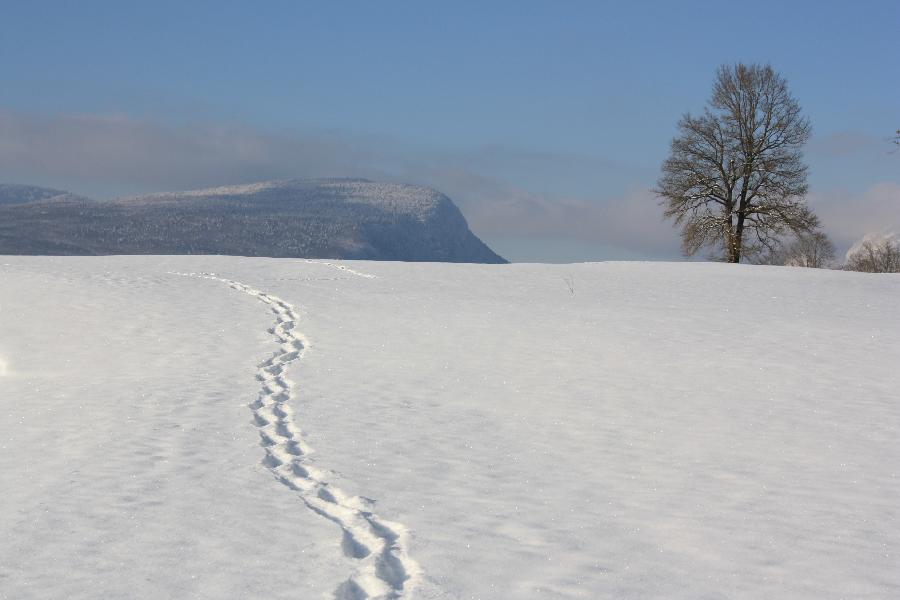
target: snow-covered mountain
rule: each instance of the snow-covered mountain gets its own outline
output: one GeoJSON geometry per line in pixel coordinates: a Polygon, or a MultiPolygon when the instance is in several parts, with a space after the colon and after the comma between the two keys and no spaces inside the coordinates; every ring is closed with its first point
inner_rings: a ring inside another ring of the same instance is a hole
{"type": "Polygon", "coordinates": [[[180,192],[153,194],[99,202],[59,191],[25,186],[0,186],[0,254],[216,254],[258,256],[487,263],[505,262],[470,231],[462,214],[447,196],[426,187],[374,182],[358,179],[294,179],[180,192]]]}
{"type": "Polygon", "coordinates": [[[62,190],[27,185],[7,184],[0,183],[0,206],[9,205],[20,205],[34,203],[61,202],[70,201],[87,200],[83,198],[62,190]]]}

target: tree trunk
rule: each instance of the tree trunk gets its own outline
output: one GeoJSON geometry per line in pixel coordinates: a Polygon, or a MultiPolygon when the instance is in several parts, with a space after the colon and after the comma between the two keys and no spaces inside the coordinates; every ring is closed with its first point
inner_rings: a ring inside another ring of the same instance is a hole
{"type": "Polygon", "coordinates": [[[734,239],[731,256],[729,262],[736,263],[740,263],[742,252],[742,242],[744,226],[744,215],[742,211],[739,211],[738,215],[737,224],[734,235],[734,239]]]}

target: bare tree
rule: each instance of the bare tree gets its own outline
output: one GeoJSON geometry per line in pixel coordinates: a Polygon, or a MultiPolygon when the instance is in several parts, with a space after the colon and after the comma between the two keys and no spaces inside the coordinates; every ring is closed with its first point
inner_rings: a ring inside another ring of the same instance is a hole
{"type": "Polygon", "coordinates": [[[789,93],[785,79],[769,66],[737,64],[722,66],[717,71],[711,99],[701,116],[684,115],[678,123],[678,134],[671,143],[670,155],[663,164],[657,191],[667,217],[682,227],[682,246],[685,254],[692,255],[705,246],[721,252],[720,259],[738,263],[743,256],[775,249],[781,236],[789,232],[799,234],[816,230],[820,224],[805,202],[807,168],[802,159],[802,146],[808,140],[811,129],[797,102],[789,93]]]}
{"type": "Polygon", "coordinates": [[[832,265],[835,259],[835,249],[834,245],[825,233],[820,231],[801,233],[787,246],[783,265],[816,268],[826,268],[832,265]]]}
{"type": "Polygon", "coordinates": [[[846,262],[844,266],[845,270],[859,271],[873,273],[900,273],[900,237],[892,234],[878,234],[872,233],[865,236],[851,247],[846,256],[846,262]]]}
{"type": "Polygon", "coordinates": [[[824,232],[818,231],[800,233],[787,240],[780,240],[775,248],[749,256],[745,253],[744,259],[755,264],[817,268],[828,268],[834,265],[836,256],[835,251],[835,246],[824,232]]]}

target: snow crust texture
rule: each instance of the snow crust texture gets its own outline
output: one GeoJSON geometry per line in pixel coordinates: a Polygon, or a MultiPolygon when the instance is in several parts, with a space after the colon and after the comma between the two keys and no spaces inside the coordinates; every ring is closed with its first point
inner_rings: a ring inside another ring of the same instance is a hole
{"type": "Polygon", "coordinates": [[[194,256],[0,257],[0,599],[189,598],[501,600],[708,599],[893,600],[900,597],[900,312],[900,275],[715,264],[466,265],[194,256]]]}

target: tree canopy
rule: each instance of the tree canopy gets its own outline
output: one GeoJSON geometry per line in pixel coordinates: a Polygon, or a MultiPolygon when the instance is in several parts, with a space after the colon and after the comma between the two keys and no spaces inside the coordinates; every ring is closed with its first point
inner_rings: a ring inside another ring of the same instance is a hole
{"type": "Polygon", "coordinates": [[[786,80],[768,65],[723,65],[717,70],[711,97],[701,116],[685,114],[678,123],[678,135],[672,140],[669,157],[663,163],[657,191],[665,208],[665,215],[682,228],[682,244],[684,253],[691,256],[705,246],[717,252],[717,258],[735,263],[755,254],[774,250],[780,242],[779,237],[789,232],[797,234],[815,231],[820,223],[806,204],[807,168],[803,161],[802,147],[810,136],[811,128],[797,101],[789,92],[786,80]]]}

